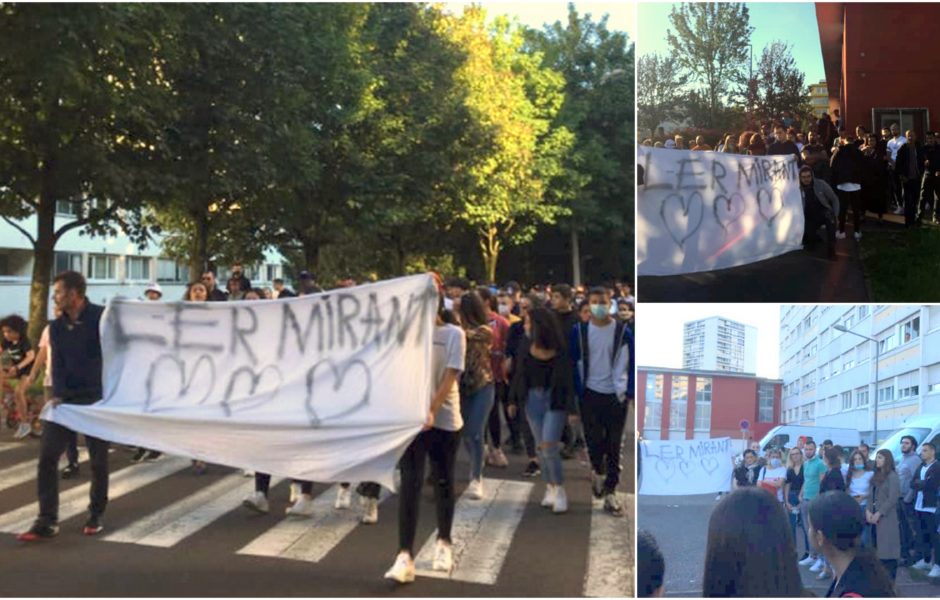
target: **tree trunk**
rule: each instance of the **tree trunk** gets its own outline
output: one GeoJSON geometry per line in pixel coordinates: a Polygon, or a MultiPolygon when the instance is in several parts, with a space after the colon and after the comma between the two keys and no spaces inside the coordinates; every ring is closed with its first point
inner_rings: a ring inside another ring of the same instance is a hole
{"type": "Polygon", "coordinates": [[[480,243],[484,265],[487,283],[495,283],[496,279],[496,271],[500,250],[500,242],[497,236],[497,232],[496,228],[490,228],[482,232],[482,236],[480,243]]]}
{"type": "Polygon", "coordinates": [[[39,207],[36,213],[37,221],[36,241],[34,245],[34,256],[32,278],[30,290],[30,303],[28,336],[34,348],[38,347],[39,338],[47,322],[50,291],[50,283],[53,274],[55,238],[55,200],[44,192],[39,200],[39,207]]]}
{"type": "Polygon", "coordinates": [[[401,276],[405,274],[407,253],[406,253],[401,235],[397,231],[394,235],[396,256],[395,255],[396,261],[395,267],[397,276],[401,276]]]}
{"type": "Polygon", "coordinates": [[[195,227],[193,243],[193,250],[191,254],[189,263],[190,271],[190,283],[200,281],[202,273],[209,267],[208,245],[209,229],[209,221],[207,212],[203,211],[195,211],[191,213],[195,227]]]}
{"type": "Polygon", "coordinates": [[[310,273],[316,278],[319,277],[319,269],[320,245],[316,239],[309,237],[305,237],[302,242],[304,257],[304,269],[310,273]]]}
{"type": "Polygon", "coordinates": [[[573,285],[576,287],[581,285],[581,263],[579,241],[579,235],[576,226],[573,225],[571,231],[572,260],[573,274],[573,285]]]}

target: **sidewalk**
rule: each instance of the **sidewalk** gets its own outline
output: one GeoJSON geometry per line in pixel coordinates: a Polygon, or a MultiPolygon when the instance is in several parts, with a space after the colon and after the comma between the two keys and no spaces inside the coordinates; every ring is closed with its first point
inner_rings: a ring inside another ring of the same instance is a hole
{"type": "MultiPolygon", "coordinates": [[[[840,302],[863,303],[871,300],[859,252],[859,244],[853,239],[851,221],[847,227],[847,239],[836,241],[836,260],[827,260],[825,246],[821,241],[812,252],[802,250],[790,252],[774,258],[730,269],[665,277],[638,277],[637,296],[641,302],[812,302],[836,303],[840,302]]],[[[885,214],[884,223],[879,223],[874,215],[869,214],[863,228],[877,231],[903,228],[903,217],[885,214]]],[[[860,244],[865,245],[864,236],[860,244]]]]}

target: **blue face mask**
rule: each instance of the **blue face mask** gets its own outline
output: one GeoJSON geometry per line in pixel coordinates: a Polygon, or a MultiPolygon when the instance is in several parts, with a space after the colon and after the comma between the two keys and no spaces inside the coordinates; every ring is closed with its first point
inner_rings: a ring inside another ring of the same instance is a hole
{"type": "Polygon", "coordinates": [[[605,305],[597,304],[590,304],[591,312],[594,317],[600,320],[604,318],[609,315],[609,307],[605,305]]]}
{"type": "Polygon", "coordinates": [[[864,465],[860,465],[856,464],[855,466],[854,464],[854,469],[858,470],[862,470],[866,467],[864,465]]]}
{"type": "Polygon", "coordinates": [[[781,466],[782,462],[781,459],[777,458],[772,458],[770,461],[771,466],[776,468],[777,467],[781,466]]]}

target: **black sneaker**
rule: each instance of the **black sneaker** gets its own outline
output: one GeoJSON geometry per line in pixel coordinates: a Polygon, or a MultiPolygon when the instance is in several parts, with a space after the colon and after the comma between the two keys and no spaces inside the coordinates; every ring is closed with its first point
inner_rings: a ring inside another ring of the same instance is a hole
{"type": "Polygon", "coordinates": [[[559,453],[562,459],[566,461],[574,458],[576,454],[574,449],[570,446],[566,446],[561,449],[559,453]]]}
{"type": "Polygon", "coordinates": [[[144,448],[138,448],[138,449],[130,461],[134,463],[139,463],[143,461],[148,452],[148,450],[144,448]]]}
{"type": "Polygon", "coordinates": [[[597,474],[592,472],[592,491],[593,495],[596,499],[600,499],[604,497],[605,476],[597,474]]]}
{"type": "Polygon", "coordinates": [[[61,478],[64,480],[70,479],[79,476],[79,468],[78,464],[73,463],[68,465],[62,470],[61,474],[61,478]]]}
{"type": "Polygon", "coordinates": [[[144,458],[144,461],[149,462],[155,461],[161,457],[162,453],[158,451],[148,451],[144,458]]]}
{"type": "Polygon", "coordinates": [[[60,527],[56,524],[49,524],[36,521],[28,531],[17,536],[17,540],[24,542],[32,542],[46,539],[50,539],[58,535],[60,527]]]}
{"type": "Polygon", "coordinates": [[[102,531],[103,527],[100,517],[96,515],[91,515],[84,525],[83,530],[83,534],[87,536],[91,536],[96,535],[102,531]]]}
{"type": "Polygon", "coordinates": [[[526,468],[523,473],[523,477],[536,477],[541,474],[541,470],[537,461],[531,460],[528,464],[526,468]]]}

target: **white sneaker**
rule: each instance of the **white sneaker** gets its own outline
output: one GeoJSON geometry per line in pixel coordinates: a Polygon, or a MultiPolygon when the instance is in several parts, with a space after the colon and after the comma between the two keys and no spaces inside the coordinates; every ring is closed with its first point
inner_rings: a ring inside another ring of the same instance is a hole
{"type": "Polygon", "coordinates": [[[391,579],[403,584],[415,581],[415,567],[414,562],[407,552],[400,552],[397,557],[391,569],[386,572],[384,576],[387,579],[391,579]]]}
{"type": "Polygon", "coordinates": [[[846,234],[843,232],[839,232],[837,231],[835,236],[837,240],[838,239],[846,239],[846,234]]]}
{"type": "Polygon", "coordinates": [[[378,500],[374,498],[361,498],[364,511],[361,521],[364,524],[373,524],[377,523],[378,517],[378,500]]]}
{"type": "Polygon", "coordinates": [[[453,568],[453,554],[451,544],[439,539],[437,541],[434,559],[433,558],[432,569],[435,571],[451,572],[453,568]]]}
{"type": "Polygon", "coordinates": [[[285,512],[287,515],[294,516],[309,517],[314,514],[314,506],[313,501],[309,495],[302,494],[298,500],[291,506],[287,508],[285,512]]]}
{"type": "Polygon", "coordinates": [[[24,439],[29,436],[31,430],[31,426],[27,423],[20,423],[14,435],[14,439],[24,439]]]}
{"type": "Polygon", "coordinates": [[[556,490],[553,508],[553,513],[560,514],[567,512],[568,508],[567,496],[564,488],[560,485],[555,488],[556,490]]]}
{"type": "Polygon", "coordinates": [[[813,565],[809,569],[809,571],[816,573],[820,572],[824,566],[823,560],[821,558],[817,558],[813,565]]]}
{"type": "Polygon", "coordinates": [[[823,568],[819,573],[816,578],[818,580],[822,580],[827,579],[832,577],[828,568],[823,568]]]}
{"type": "Polygon", "coordinates": [[[247,470],[243,470],[242,475],[247,478],[248,477],[253,477],[255,473],[253,471],[247,470]]]}
{"type": "Polygon", "coordinates": [[[472,499],[481,500],[484,498],[483,482],[481,477],[480,479],[471,480],[471,481],[467,489],[468,493],[472,499]]]}
{"type": "Polygon", "coordinates": [[[269,511],[269,505],[268,500],[263,492],[256,492],[244,500],[242,504],[245,507],[262,514],[267,514],[269,511]]]}
{"type": "Polygon", "coordinates": [[[296,482],[291,482],[289,488],[289,498],[288,500],[290,504],[293,504],[300,498],[302,493],[300,484],[296,482]]]}
{"type": "Polygon", "coordinates": [[[340,486],[334,506],[337,509],[345,510],[350,508],[351,504],[351,493],[350,488],[340,486]]]}
{"type": "Polygon", "coordinates": [[[928,577],[935,578],[936,578],[940,577],[940,564],[934,564],[932,568],[928,574],[928,577]]]}
{"type": "Polygon", "coordinates": [[[921,559],[913,565],[912,564],[912,568],[920,570],[929,570],[931,567],[930,563],[927,562],[923,559],[921,559]]]}
{"type": "Polygon", "coordinates": [[[854,234],[854,238],[856,241],[860,241],[862,238],[862,233],[860,232],[855,232],[854,234]]]}
{"type": "Polygon", "coordinates": [[[803,566],[807,566],[813,564],[817,559],[811,556],[807,556],[807,557],[799,561],[798,562],[799,565],[803,566]]]}
{"type": "Polygon", "coordinates": [[[545,493],[541,502],[541,506],[547,508],[553,507],[555,503],[555,499],[556,489],[553,484],[547,484],[546,487],[545,493]]]}

